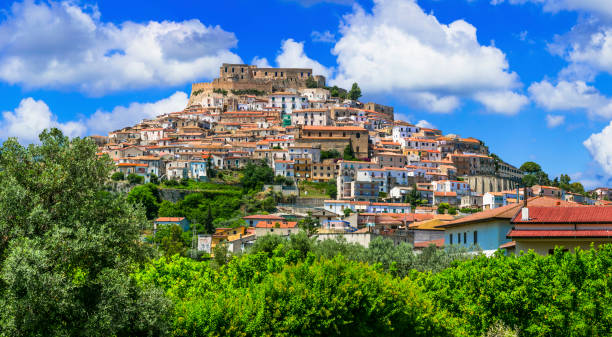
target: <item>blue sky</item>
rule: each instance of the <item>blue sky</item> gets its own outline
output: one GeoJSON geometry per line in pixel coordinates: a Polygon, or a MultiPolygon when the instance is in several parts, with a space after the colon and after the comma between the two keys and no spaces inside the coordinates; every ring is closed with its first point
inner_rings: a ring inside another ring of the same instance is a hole
{"type": "Polygon", "coordinates": [[[104,133],[152,115],[183,108],[192,81],[208,81],[217,75],[220,62],[239,62],[313,68],[327,76],[329,83],[347,86],[356,81],[360,84],[365,99],[394,106],[398,118],[439,128],[446,132],[483,139],[492,151],[515,166],[529,160],[537,161],[553,177],[565,172],[590,187],[608,184],[612,171],[612,2],[607,0],[402,0],[352,1],[348,0],[190,1],[173,2],[165,1],[74,1],[2,1],[0,10],[0,139],[18,135],[24,142],[35,141],[35,134],[44,127],[57,126],[72,136],[104,133]]]}

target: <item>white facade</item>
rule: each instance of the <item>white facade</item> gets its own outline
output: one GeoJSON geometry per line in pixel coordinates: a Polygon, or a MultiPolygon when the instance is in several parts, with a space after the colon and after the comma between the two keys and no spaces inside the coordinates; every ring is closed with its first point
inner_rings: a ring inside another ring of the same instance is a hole
{"type": "Polygon", "coordinates": [[[412,137],[413,134],[420,132],[420,128],[416,126],[408,125],[398,125],[393,127],[392,132],[392,138],[394,142],[400,142],[401,139],[412,137]]]}

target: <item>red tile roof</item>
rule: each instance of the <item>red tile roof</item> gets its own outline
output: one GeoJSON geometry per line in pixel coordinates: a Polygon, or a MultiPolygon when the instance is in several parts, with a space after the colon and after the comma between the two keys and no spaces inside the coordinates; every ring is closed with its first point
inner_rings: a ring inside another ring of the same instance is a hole
{"type": "Polygon", "coordinates": [[[444,244],[444,238],[440,239],[432,240],[429,241],[417,242],[414,243],[414,248],[425,248],[431,245],[435,245],[437,247],[442,247],[444,244]]]}
{"type": "MultiPolygon", "coordinates": [[[[523,203],[512,204],[472,214],[440,226],[438,227],[451,227],[459,225],[495,220],[496,219],[504,219],[511,220],[519,212],[523,205],[523,203]]],[[[528,208],[540,206],[571,206],[576,205],[558,199],[542,196],[544,197],[533,197],[528,199],[528,208]]]]}
{"type": "Polygon", "coordinates": [[[526,223],[605,223],[612,224],[612,207],[608,206],[585,206],[563,207],[529,207],[528,204],[529,216],[529,220],[525,221],[520,220],[522,216],[520,213],[515,216],[512,222],[517,224],[526,223]]]}
{"type": "Polygon", "coordinates": [[[179,222],[185,220],[185,217],[160,217],[156,219],[155,222],[179,222]]]}
{"type": "Polygon", "coordinates": [[[511,230],[506,237],[511,238],[538,238],[543,237],[552,238],[556,237],[571,238],[612,238],[612,230],[511,230]]]}
{"type": "Polygon", "coordinates": [[[261,221],[257,223],[256,228],[294,228],[297,226],[297,222],[274,221],[273,221],[261,221]]]}

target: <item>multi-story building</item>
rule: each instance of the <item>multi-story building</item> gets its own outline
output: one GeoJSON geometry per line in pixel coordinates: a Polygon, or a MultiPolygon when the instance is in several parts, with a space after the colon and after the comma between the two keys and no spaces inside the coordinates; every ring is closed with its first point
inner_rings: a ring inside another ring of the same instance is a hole
{"type": "Polygon", "coordinates": [[[291,117],[292,125],[303,125],[320,126],[331,125],[331,118],[329,109],[325,108],[323,109],[313,109],[293,110],[291,117]]]}
{"type": "Polygon", "coordinates": [[[337,171],[336,168],[336,164],[334,159],[326,159],[318,163],[312,163],[312,180],[320,182],[326,182],[336,178],[337,171]]]}
{"type": "Polygon", "coordinates": [[[291,115],[294,110],[300,110],[305,109],[309,107],[307,98],[300,95],[296,93],[288,92],[276,92],[269,95],[268,107],[280,108],[281,113],[291,115]]]}
{"type": "Polygon", "coordinates": [[[351,144],[354,152],[357,158],[367,158],[369,153],[368,148],[369,138],[368,131],[362,127],[354,126],[334,127],[336,126],[304,126],[300,129],[296,143],[305,144],[320,144],[322,150],[337,150],[342,154],[347,145],[351,144]]]}
{"type": "Polygon", "coordinates": [[[392,138],[394,142],[400,143],[401,140],[405,138],[409,138],[420,131],[420,128],[409,123],[401,122],[396,122],[392,129],[392,138]]]}

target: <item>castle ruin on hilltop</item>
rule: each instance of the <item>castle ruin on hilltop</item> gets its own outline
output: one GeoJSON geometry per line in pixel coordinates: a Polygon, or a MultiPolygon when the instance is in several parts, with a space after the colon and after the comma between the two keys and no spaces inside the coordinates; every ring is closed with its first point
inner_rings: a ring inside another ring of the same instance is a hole
{"type": "Polygon", "coordinates": [[[243,93],[252,93],[264,95],[276,91],[283,91],[289,89],[299,89],[306,88],[308,79],[311,78],[317,85],[317,87],[324,87],[326,80],[324,76],[318,75],[313,75],[311,68],[259,68],[255,65],[239,64],[230,64],[224,63],[220,68],[220,73],[219,78],[215,79],[211,82],[193,83],[189,102],[189,106],[199,102],[197,101],[204,96],[210,96],[214,93],[225,92],[229,94],[238,92],[243,93]]]}

